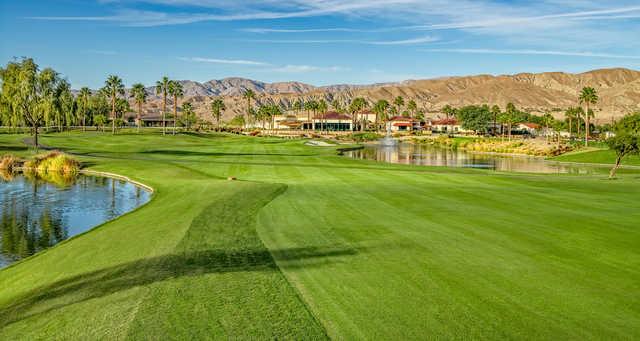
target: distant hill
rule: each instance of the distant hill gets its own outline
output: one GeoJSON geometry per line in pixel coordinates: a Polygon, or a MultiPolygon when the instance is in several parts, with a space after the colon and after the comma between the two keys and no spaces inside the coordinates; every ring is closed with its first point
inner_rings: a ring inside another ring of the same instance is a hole
{"type": "MultiPolygon", "coordinates": [[[[391,83],[367,85],[335,85],[320,87],[298,82],[267,83],[243,78],[228,78],[200,83],[186,80],[182,82],[185,94],[181,102],[191,102],[199,115],[210,118],[208,111],[208,104],[214,96],[223,96],[227,107],[224,117],[227,119],[246,110],[246,102],[240,96],[249,88],[257,94],[257,103],[277,103],[288,109],[296,99],[323,98],[329,102],[335,99],[344,104],[356,97],[365,97],[370,103],[382,99],[391,100],[397,96],[403,96],[406,100],[413,99],[427,115],[436,116],[441,108],[448,104],[455,107],[474,104],[496,104],[504,108],[509,101],[520,107],[534,113],[556,110],[556,116],[560,116],[560,110],[577,104],[578,91],[584,86],[591,86],[597,89],[601,99],[596,109],[598,120],[607,120],[635,110],[640,110],[640,71],[620,68],[595,70],[577,74],[557,72],[535,73],[524,73],[513,75],[482,75],[406,81],[399,83],[391,83]]],[[[153,87],[149,87],[150,103],[146,106],[150,114],[157,113],[160,103],[153,87]]]]}

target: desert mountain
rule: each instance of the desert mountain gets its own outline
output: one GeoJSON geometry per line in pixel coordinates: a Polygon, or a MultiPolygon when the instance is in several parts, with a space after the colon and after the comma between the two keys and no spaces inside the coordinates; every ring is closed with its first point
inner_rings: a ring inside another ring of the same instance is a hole
{"type": "MultiPolygon", "coordinates": [[[[242,94],[248,89],[255,91],[257,104],[276,103],[289,110],[297,99],[307,100],[323,98],[329,102],[337,100],[345,105],[354,97],[363,97],[372,103],[380,99],[392,100],[397,96],[403,96],[406,101],[413,99],[428,116],[437,116],[441,108],[448,104],[454,107],[475,104],[496,104],[504,108],[509,101],[535,114],[553,110],[557,116],[561,116],[560,110],[577,104],[578,91],[584,86],[593,86],[598,92],[600,101],[596,108],[598,120],[608,120],[636,110],[640,110],[640,71],[620,68],[597,70],[576,74],[558,72],[536,73],[524,73],[513,75],[483,75],[407,81],[400,83],[392,83],[368,85],[338,85],[318,87],[298,82],[267,83],[241,78],[229,78],[201,83],[190,81],[182,81],[185,95],[180,102],[191,102],[200,116],[209,118],[208,105],[213,97],[222,96],[226,105],[225,120],[246,112],[246,101],[242,99],[242,94]]],[[[151,115],[158,114],[160,106],[160,98],[155,95],[155,89],[149,87],[150,100],[146,111],[151,115]]]]}

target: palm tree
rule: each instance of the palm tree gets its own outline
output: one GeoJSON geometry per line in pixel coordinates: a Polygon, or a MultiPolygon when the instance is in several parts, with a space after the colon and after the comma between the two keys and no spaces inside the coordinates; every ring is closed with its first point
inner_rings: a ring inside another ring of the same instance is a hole
{"type": "Polygon", "coordinates": [[[83,131],[85,131],[86,123],[86,117],[89,105],[89,101],[91,97],[92,93],[90,89],[87,87],[82,87],[78,95],[78,101],[80,105],[82,114],[82,123],[83,131]]]}
{"type": "Polygon", "coordinates": [[[379,130],[379,123],[380,121],[384,121],[386,117],[386,112],[390,105],[388,101],[387,101],[383,99],[378,101],[375,103],[373,110],[376,115],[376,121],[375,125],[376,127],[376,131],[379,130]]]}
{"type": "Polygon", "coordinates": [[[583,88],[579,96],[579,100],[580,104],[585,104],[586,109],[585,110],[585,146],[588,146],[589,132],[590,127],[589,127],[590,105],[595,105],[598,101],[598,97],[595,89],[591,87],[583,87],[583,88]]]}
{"type": "Polygon", "coordinates": [[[317,109],[320,113],[322,113],[324,129],[325,130],[328,132],[328,125],[327,127],[328,121],[326,120],[328,120],[326,116],[328,108],[328,104],[327,103],[324,99],[320,99],[318,102],[317,109]]]}
{"type": "Polygon", "coordinates": [[[175,135],[177,114],[178,98],[179,98],[183,97],[184,93],[182,84],[180,82],[172,80],[173,81],[169,81],[168,88],[168,92],[173,98],[174,115],[173,120],[173,135],[175,135]]]}
{"type": "Polygon", "coordinates": [[[565,118],[568,122],[569,134],[570,139],[572,135],[572,122],[575,118],[576,120],[577,111],[572,107],[571,107],[567,109],[564,114],[565,118]]]}
{"type": "Polygon", "coordinates": [[[167,134],[166,133],[166,120],[165,122],[166,109],[167,97],[168,87],[170,80],[166,76],[161,79],[161,80],[156,82],[156,94],[159,95],[161,94],[163,99],[162,106],[162,113],[163,131],[163,135],[167,134]]]}
{"type": "Polygon", "coordinates": [[[491,109],[491,113],[493,117],[493,125],[492,132],[493,136],[496,136],[497,123],[497,119],[501,114],[501,110],[499,106],[498,105],[494,105],[491,109]]]}
{"type": "Polygon", "coordinates": [[[248,89],[244,92],[243,97],[243,98],[247,100],[247,122],[245,122],[245,125],[248,126],[250,112],[251,110],[251,101],[255,99],[256,95],[254,91],[250,89],[248,89]]]}
{"type": "MultiPolygon", "coordinates": [[[[366,99],[362,97],[361,97],[354,98],[349,107],[349,110],[352,114],[354,122],[354,126],[356,126],[357,128],[358,118],[358,112],[360,112],[366,108],[367,104],[366,99]]],[[[361,130],[363,130],[363,125],[361,121],[360,124],[361,122],[360,129],[361,130]]]]}
{"type": "Polygon", "coordinates": [[[112,114],[111,112],[112,120],[112,134],[115,134],[115,123],[117,118],[116,115],[116,101],[119,95],[124,95],[125,89],[122,79],[115,75],[110,75],[105,82],[104,92],[110,97],[112,106],[112,114]]]}
{"type": "Polygon", "coordinates": [[[394,102],[393,102],[397,109],[397,113],[398,112],[400,116],[402,112],[402,106],[404,106],[404,98],[401,96],[397,96],[394,100],[394,102]]]}
{"type": "Polygon", "coordinates": [[[216,130],[220,132],[220,121],[222,113],[222,111],[226,110],[226,107],[223,100],[219,98],[217,98],[211,102],[211,111],[212,115],[216,120],[217,127],[216,130]]]}
{"type": "Polygon", "coordinates": [[[304,107],[307,112],[307,118],[310,125],[309,124],[309,129],[312,130],[315,128],[312,120],[310,115],[310,111],[314,111],[314,120],[318,107],[318,102],[314,100],[310,100],[305,102],[304,107]]]}
{"type": "Polygon", "coordinates": [[[545,125],[545,137],[548,144],[549,142],[549,127],[553,125],[554,121],[554,120],[553,116],[549,113],[545,113],[543,116],[543,121],[545,125]]]}
{"type": "Polygon", "coordinates": [[[414,100],[410,100],[407,105],[407,109],[410,113],[411,114],[411,118],[415,118],[416,112],[418,108],[417,109],[417,104],[414,100]]]}
{"type": "Polygon", "coordinates": [[[196,119],[195,112],[193,111],[193,107],[191,103],[184,103],[182,106],[183,117],[182,115],[183,122],[186,127],[187,131],[190,131],[192,122],[195,123],[196,119]]]}
{"type": "Polygon", "coordinates": [[[138,108],[137,113],[137,131],[139,132],[140,130],[142,107],[145,102],[146,104],[147,94],[144,85],[140,83],[135,83],[132,87],[130,96],[133,98],[138,108]]]}
{"type": "Polygon", "coordinates": [[[511,141],[512,126],[515,121],[515,117],[517,109],[513,103],[509,102],[506,107],[506,109],[504,115],[504,122],[507,123],[508,128],[508,141],[511,141]]]}

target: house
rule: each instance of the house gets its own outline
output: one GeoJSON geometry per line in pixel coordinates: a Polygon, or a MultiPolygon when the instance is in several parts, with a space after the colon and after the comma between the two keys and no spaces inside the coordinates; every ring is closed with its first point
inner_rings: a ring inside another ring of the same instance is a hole
{"type": "Polygon", "coordinates": [[[535,136],[541,131],[541,127],[539,124],[528,122],[524,122],[522,123],[518,123],[514,128],[514,130],[516,130],[524,134],[528,134],[534,136],[535,136]]]}
{"type": "Polygon", "coordinates": [[[453,133],[466,132],[462,127],[458,120],[454,118],[447,118],[431,121],[431,129],[433,132],[448,133],[453,133]]]}
{"type": "Polygon", "coordinates": [[[274,118],[275,124],[275,129],[292,130],[315,130],[344,131],[351,131],[353,127],[352,117],[334,111],[316,115],[310,119],[305,115],[295,115],[277,116],[274,118]]]}
{"type": "Polygon", "coordinates": [[[393,132],[412,131],[420,128],[420,122],[410,117],[400,116],[394,116],[388,120],[386,124],[386,128],[391,130],[393,132]]]}

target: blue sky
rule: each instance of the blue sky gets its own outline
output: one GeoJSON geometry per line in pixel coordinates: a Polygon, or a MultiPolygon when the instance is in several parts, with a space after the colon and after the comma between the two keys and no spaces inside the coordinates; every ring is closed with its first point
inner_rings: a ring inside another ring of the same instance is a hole
{"type": "Polygon", "coordinates": [[[272,82],[295,80],[317,85],[345,83],[359,84],[456,75],[556,71],[579,72],[597,68],[620,67],[640,69],[640,5],[639,1],[541,0],[537,1],[429,0],[46,0],[0,0],[0,61],[3,65],[14,57],[33,56],[41,66],[51,66],[67,77],[74,87],[86,85],[95,88],[101,86],[108,74],[119,74],[126,83],[141,82],[150,85],[162,76],[200,81],[236,76],[272,82]]]}

